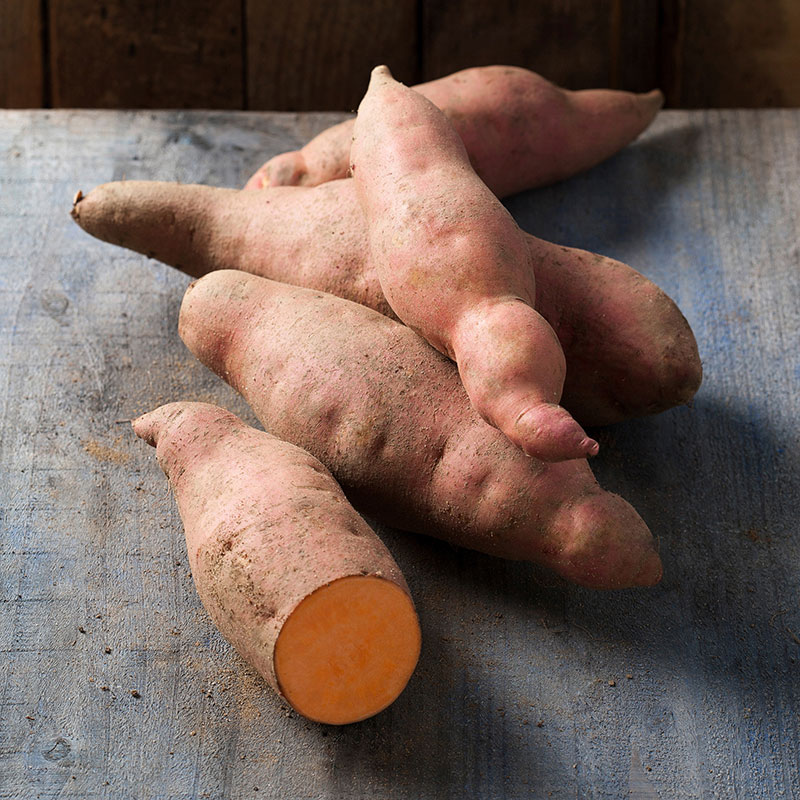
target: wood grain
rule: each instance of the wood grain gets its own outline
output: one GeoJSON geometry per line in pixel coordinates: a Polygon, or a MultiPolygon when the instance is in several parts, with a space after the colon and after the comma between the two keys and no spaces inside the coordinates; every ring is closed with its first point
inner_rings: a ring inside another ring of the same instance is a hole
{"type": "Polygon", "coordinates": [[[611,50],[612,0],[588,3],[572,3],[567,0],[554,0],[533,4],[507,0],[491,3],[475,3],[468,0],[456,0],[446,3],[422,2],[423,79],[433,79],[467,67],[500,63],[527,67],[568,88],[582,88],[608,85],[611,75],[611,50]]]}
{"type": "Polygon", "coordinates": [[[244,103],[244,68],[242,58],[242,29],[241,6],[239,0],[215,0],[123,3],[119,2],[96,3],[91,0],[48,0],[51,44],[52,100],[54,107],[137,108],[174,108],[197,107],[232,109],[242,108],[244,103]]]}
{"type": "Polygon", "coordinates": [[[269,3],[248,0],[246,49],[248,73],[247,89],[248,107],[252,109],[311,110],[355,110],[365,91],[371,69],[382,62],[388,64],[397,78],[406,83],[418,83],[418,59],[417,0],[383,0],[366,4],[355,0],[341,0],[331,3],[318,3],[311,0],[281,0],[269,3]]]}
{"type": "Polygon", "coordinates": [[[212,627],[193,589],[177,511],[151,451],[121,421],[171,399],[217,402],[254,421],[235,394],[191,358],[174,330],[177,312],[189,278],[145,258],[89,238],[68,219],[72,194],[104,181],[129,177],[238,186],[265,157],[297,146],[340,115],[56,111],[0,113],[0,241],[0,688],[0,800],[59,797],[63,800],[247,799],[519,800],[711,799],[800,797],[800,443],[800,356],[799,112],[663,112],[642,139],[590,173],[507,202],[523,227],[543,237],[617,256],[646,272],[677,300],[697,333],[706,378],[693,406],[595,432],[603,449],[593,465],[600,482],[634,503],[659,539],[666,577],[655,589],[597,593],[562,584],[541,571],[379,528],[410,584],[423,626],[423,658],[407,690],[389,710],[359,725],[326,729],[286,712],[212,627]]]}
{"type": "Polygon", "coordinates": [[[600,2],[571,2],[559,0],[529,4],[506,0],[499,3],[481,4],[460,0],[446,3],[422,2],[423,48],[422,59],[425,78],[430,79],[470,66],[499,63],[527,67],[568,88],[610,87],[634,91],[647,91],[658,86],[659,4],[625,0],[604,0],[600,2]]]}
{"type": "Polygon", "coordinates": [[[45,104],[43,64],[41,0],[17,0],[13,2],[0,2],[0,107],[15,108],[36,108],[45,104]]]}
{"type": "Polygon", "coordinates": [[[737,0],[722,4],[709,0],[661,0],[651,3],[634,0],[549,0],[533,4],[510,0],[483,4],[465,0],[406,0],[366,4],[348,0],[324,4],[304,0],[263,3],[256,0],[137,2],[74,0],[20,0],[0,4],[0,107],[244,108],[280,110],[353,110],[363,94],[371,67],[386,61],[406,83],[435,78],[468,66],[503,62],[528,67],[569,88],[604,86],[640,91],[659,86],[666,91],[668,107],[792,107],[800,104],[800,6],[792,0],[758,4],[737,0]]]}
{"type": "Polygon", "coordinates": [[[793,0],[778,0],[768,3],[752,3],[740,0],[720,4],[711,0],[682,0],[672,11],[673,23],[663,32],[667,41],[665,70],[673,77],[668,92],[669,105],[690,108],[715,107],[742,107],[746,108],[800,106],[800,6],[793,0]]]}
{"type": "Polygon", "coordinates": [[[643,92],[660,87],[659,61],[659,9],[657,3],[634,0],[613,0],[610,11],[611,16],[609,50],[610,55],[608,87],[630,91],[643,92]]]}

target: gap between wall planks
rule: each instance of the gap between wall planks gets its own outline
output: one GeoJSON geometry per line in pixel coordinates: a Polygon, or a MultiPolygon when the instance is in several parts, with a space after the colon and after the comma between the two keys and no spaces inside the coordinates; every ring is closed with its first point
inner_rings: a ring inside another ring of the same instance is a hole
{"type": "Polygon", "coordinates": [[[715,0],[542,0],[534,5],[502,0],[490,4],[469,0],[377,0],[369,4],[348,0],[325,4],[308,0],[212,0],[126,3],[121,0],[18,0],[0,3],[0,107],[194,108],[300,110],[352,110],[364,93],[370,67],[385,62],[407,84],[428,80],[468,66],[502,62],[526,66],[569,88],[605,86],[639,91],[661,86],[671,107],[751,107],[800,105],[800,5],[793,0],[756,4],[741,0],[720,4],[715,0]]]}

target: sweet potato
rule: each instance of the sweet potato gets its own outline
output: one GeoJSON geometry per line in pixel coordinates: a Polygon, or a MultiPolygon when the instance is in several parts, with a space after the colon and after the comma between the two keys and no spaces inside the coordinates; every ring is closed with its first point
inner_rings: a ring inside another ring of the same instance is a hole
{"type": "MultiPolygon", "coordinates": [[[[587,169],[611,156],[633,140],[649,126],[663,103],[663,95],[657,90],[644,94],[601,89],[570,91],[559,88],[537,74],[521,68],[506,66],[488,66],[468,69],[413,87],[443,111],[463,141],[475,170],[485,183],[500,197],[560,180],[587,169]]],[[[265,163],[248,181],[246,188],[251,189],[282,185],[315,185],[347,176],[353,121],[348,120],[323,131],[300,150],[277,155],[265,163]]]]}
{"type": "Polygon", "coordinates": [[[350,505],[326,467],[302,449],[250,427],[225,410],[203,403],[170,403],[132,421],[136,434],[157,448],[157,458],[175,494],[184,525],[191,570],[199,596],[218,628],[242,655],[294,709],[310,719],[333,724],[351,723],[373,715],[393,702],[408,682],[420,654],[420,631],[417,616],[402,574],[384,545],[350,505]]]}
{"type": "Polygon", "coordinates": [[[429,534],[488,554],[540,563],[577,583],[598,588],[652,585],[661,578],[661,564],[648,528],[627,502],[599,487],[584,459],[548,464],[527,457],[495,429],[483,422],[471,407],[453,365],[408,328],[361,305],[326,294],[223,269],[203,277],[188,288],[180,312],[179,333],[193,354],[240,392],[269,431],[311,452],[329,468],[357,509],[394,527],[429,534]]]}
{"type": "Polygon", "coordinates": [[[552,462],[597,454],[598,445],[560,405],[567,365],[556,333],[535,309],[535,280],[531,255],[525,239],[513,218],[471,168],[463,144],[443,114],[426,98],[394,80],[386,66],[373,69],[368,91],[359,107],[351,152],[351,167],[357,195],[366,218],[371,257],[385,297],[398,317],[456,363],[465,389],[478,413],[529,455],[552,462]]]}
{"type": "MultiPolygon", "coordinates": [[[[158,259],[198,277],[219,268],[239,269],[264,277],[329,292],[366,305],[386,315],[394,316],[382,293],[375,269],[369,258],[365,223],[351,180],[338,180],[314,188],[282,187],[256,192],[167,183],[132,181],[104,184],[79,199],[72,212],[77,223],[91,235],[158,259]]],[[[556,332],[565,354],[567,367],[562,403],[583,425],[602,425],[661,411],[690,400],[700,383],[702,370],[692,330],[672,300],[653,283],[625,264],[585,251],[559,246],[525,234],[536,277],[536,308],[556,332]]]]}

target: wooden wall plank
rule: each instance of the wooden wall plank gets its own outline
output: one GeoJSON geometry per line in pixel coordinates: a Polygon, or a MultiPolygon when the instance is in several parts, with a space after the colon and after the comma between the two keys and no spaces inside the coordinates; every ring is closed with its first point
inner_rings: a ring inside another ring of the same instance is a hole
{"type": "Polygon", "coordinates": [[[93,0],[50,0],[51,64],[53,105],[57,107],[146,108],[242,108],[244,101],[241,3],[237,0],[170,0],[164,2],[108,0],[99,4],[93,0]]]}
{"type": "Polygon", "coordinates": [[[44,102],[41,4],[38,0],[15,0],[15,2],[0,2],[0,107],[13,108],[27,108],[40,107],[44,102]]]}
{"type": "Polygon", "coordinates": [[[408,84],[419,81],[418,60],[417,0],[377,0],[368,4],[353,0],[320,4],[312,0],[279,0],[268,4],[254,0],[247,0],[247,21],[248,107],[252,109],[309,110],[354,110],[366,90],[371,67],[387,62],[397,78],[408,84]]]}
{"type": "Polygon", "coordinates": [[[685,0],[659,0],[660,12],[658,27],[658,58],[659,86],[665,94],[665,106],[673,108],[680,106],[681,85],[683,80],[682,75],[682,53],[685,24],[685,0]]]}
{"type": "Polygon", "coordinates": [[[63,107],[188,107],[294,110],[345,110],[355,108],[366,86],[369,69],[380,61],[389,63],[398,77],[409,83],[440,76],[468,66],[507,62],[531,68],[568,87],[605,86],[641,91],[660,85],[670,107],[775,107],[800,105],[800,4],[790,0],[759,4],[736,0],[721,5],[713,0],[543,0],[534,4],[505,0],[490,4],[466,0],[404,0],[366,4],[351,0],[322,4],[308,0],[265,2],[257,0],[169,0],[165,1],[18,0],[0,3],[0,107],[35,107],[50,104],[63,107]]]}
{"type": "Polygon", "coordinates": [[[711,0],[682,0],[679,4],[680,19],[672,25],[672,47],[667,49],[666,55],[673,71],[673,86],[668,98],[671,105],[690,108],[711,107],[783,107],[800,105],[800,7],[796,0],[775,0],[769,3],[751,3],[746,0],[731,0],[724,4],[711,0]]]}
{"type": "MultiPolygon", "coordinates": [[[[659,9],[657,3],[639,0],[613,0],[611,12],[610,68],[608,86],[612,88],[643,92],[660,87],[659,60],[659,9]]],[[[584,46],[590,46],[589,42],[584,42],[584,46]]]]}
{"type": "Polygon", "coordinates": [[[424,79],[433,79],[465,67],[501,63],[527,67],[568,88],[608,85],[611,74],[611,41],[613,0],[574,2],[567,0],[550,0],[533,4],[509,0],[500,0],[494,3],[476,3],[471,0],[455,0],[445,3],[423,0],[422,19],[424,50],[422,55],[424,79]]]}

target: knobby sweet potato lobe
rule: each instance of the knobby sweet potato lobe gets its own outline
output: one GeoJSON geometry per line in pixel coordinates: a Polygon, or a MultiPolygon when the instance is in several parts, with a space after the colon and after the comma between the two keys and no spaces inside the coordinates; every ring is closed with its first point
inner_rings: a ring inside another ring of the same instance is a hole
{"type": "MultiPolygon", "coordinates": [[[[369,255],[365,222],[351,180],[338,180],[315,188],[282,187],[256,192],[157,182],[126,181],[101,185],[74,204],[73,217],[90,235],[146,254],[198,277],[220,268],[238,269],[265,277],[332,293],[368,306],[388,316],[395,317],[385,298],[369,255]]],[[[556,332],[568,365],[561,403],[584,425],[603,425],[636,416],[658,412],[690,400],[700,384],[702,370],[693,333],[674,302],[652,282],[625,264],[585,251],[559,246],[525,234],[536,279],[536,308],[556,332]]]]}
{"type": "Polygon", "coordinates": [[[399,318],[457,363],[468,397],[484,419],[499,429],[528,454],[551,462],[595,455],[599,446],[559,404],[567,368],[557,335],[535,308],[535,277],[528,243],[512,217],[471,168],[463,145],[443,114],[423,96],[395,81],[386,67],[376,67],[357,115],[350,160],[357,194],[366,219],[370,251],[385,297],[399,318]]]}
{"type": "Polygon", "coordinates": [[[175,494],[185,529],[190,565],[199,596],[220,631],[288,703],[310,719],[337,725],[357,721],[379,712],[399,696],[414,670],[420,651],[420,627],[405,581],[389,552],[352,507],[327,469],[307,451],[251,428],[227,411],[204,403],[172,403],[132,421],[135,433],[157,448],[157,456],[175,494]]]}
{"type": "Polygon", "coordinates": [[[240,392],[269,431],[308,450],[326,464],[359,510],[398,528],[424,533],[490,554],[541,563],[573,581],[599,589],[652,584],[661,578],[661,565],[651,534],[642,520],[624,500],[599,488],[585,460],[547,464],[527,457],[472,410],[453,364],[404,326],[358,304],[316,292],[225,269],[205,276],[188,288],[180,312],[179,333],[193,354],[240,392]]]}
{"type": "MultiPolygon", "coordinates": [[[[663,104],[663,94],[657,90],[644,94],[601,89],[570,91],[558,87],[537,74],[518,67],[490,66],[467,69],[413,88],[442,110],[464,143],[472,165],[483,181],[500,197],[560,180],[598,164],[630,143],[648,127],[663,104]]],[[[249,190],[284,185],[313,186],[347,176],[354,120],[347,120],[320,133],[300,150],[277,155],[261,167],[245,185],[249,190]]]]}

